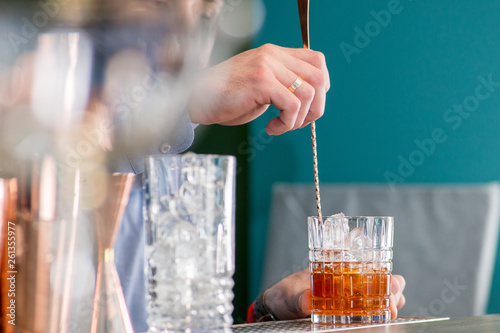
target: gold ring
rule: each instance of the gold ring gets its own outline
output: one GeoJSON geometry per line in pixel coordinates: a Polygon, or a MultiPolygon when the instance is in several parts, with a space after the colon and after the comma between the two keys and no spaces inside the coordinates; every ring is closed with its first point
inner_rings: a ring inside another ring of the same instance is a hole
{"type": "Polygon", "coordinates": [[[299,75],[296,80],[292,83],[290,87],[288,87],[288,90],[293,93],[297,90],[304,81],[299,75]]]}

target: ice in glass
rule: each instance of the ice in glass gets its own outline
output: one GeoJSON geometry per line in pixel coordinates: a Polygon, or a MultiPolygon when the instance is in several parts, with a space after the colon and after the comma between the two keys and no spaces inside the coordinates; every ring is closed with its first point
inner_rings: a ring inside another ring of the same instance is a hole
{"type": "Polygon", "coordinates": [[[393,233],[393,217],[350,217],[339,214],[329,217],[324,217],[321,222],[317,217],[310,217],[308,222],[309,234],[310,266],[312,297],[312,322],[323,324],[359,324],[382,323],[390,321],[389,301],[391,284],[393,233]]]}
{"type": "Polygon", "coordinates": [[[146,223],[146,244],[145,253],[147,280],[148,318],[149,332],[230,332],[232,322],[233,300],[234,249],[234,199],[236,160],[233,156],[210,155],[200,155],[189,153],[184,155],[162,156],[150,156],[145,159],[146,170],[144,176],[144,211],[146,223]]]}

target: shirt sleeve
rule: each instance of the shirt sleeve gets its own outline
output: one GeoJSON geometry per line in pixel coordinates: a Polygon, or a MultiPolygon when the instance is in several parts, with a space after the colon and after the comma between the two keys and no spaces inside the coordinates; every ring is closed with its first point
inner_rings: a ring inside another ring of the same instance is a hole
{"type": "Polygon", "coordinates": [[[194,128],[197,126],[191,122],[187,113],[185,111],[175,126],[175,130],[171,132],[160,133],[156,135],[153,133],[146,133],[149,137],[141,144],[136,144],[142,138],[134,138],[132,132],[120,133],[117,134],[115,141],[120,143],[127,142],[119,145],[115,151],[111,153],[109,161],[110,169],[116,172],[132,172],[136,174],[140,174],[144,171],[143,158],[148,155],[169,154],[175,154],[180,153],[186,150],[192,145],[194,138],[194,128]],[[131,134],[133,137],[126,137],[131,134]]]}
{"type": "Polygon", "coordinates": [[[246,323],[256,323],[257,321],[255,317],[254,308],[254,304],[256,303],[252,303],[248,309],[247,312],[247,316],[246,323]]]}

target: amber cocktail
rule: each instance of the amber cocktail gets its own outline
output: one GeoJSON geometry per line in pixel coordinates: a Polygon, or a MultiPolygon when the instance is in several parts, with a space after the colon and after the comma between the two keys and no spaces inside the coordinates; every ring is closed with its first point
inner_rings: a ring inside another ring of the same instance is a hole
{"type": "Polygon", "coordinates": [[[312,300],[312,322],[323,324],[361,324],[384,323],[390,321],[390,300],[392,261],[393,229],[393,217],[351,217],[339,215],[329,217],[324,217],[322,222],[316,217],[309,217],[309,239],[312,300]]]}

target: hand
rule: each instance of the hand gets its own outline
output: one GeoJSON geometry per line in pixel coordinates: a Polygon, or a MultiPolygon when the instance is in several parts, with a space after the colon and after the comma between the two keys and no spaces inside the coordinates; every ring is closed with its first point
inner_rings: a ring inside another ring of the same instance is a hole
{"type": "Polygon", "coordinates": [[[311,314],[312,306],[312,293],[310,287],[310,276],[309,269],[306,269],[290,275],[280,281],[265,291],[265,307],[277,318],[281,320],[287,320],[307,317],[311,314]]]}
{"type": "MultiPolygon", "coordinates": [[[[307,317],[311,314],[312,298],[312,293],[310,287],[310,276],[309,269],[304,269],[285,278],[265,291],[265,305],[275,316],[281,320],[287,320],[307,317]]],[[[390,298],[391,319],[396,319],[398,311],[405,305],[405,299],[403,292],[405,285],[405,279],[400,275],[392,275],[392,292],[390,298]]]]}
{"type": "Polygon", "coordinates": [[[192,96],[188,104],[189,113],[193,122],[203,124],[239,125],[247,123],[256,118],[266,111],[271,103],[280,110],[279,117],[272,119],[266,127],[267,133],[271,135],[278,135],[304,126],[322,116],[324,112],[326,94],[330,87],[330,80],[323,53],[305,49],[284,48],[270,44],[266,44],[258,48],[244,52],[206,70],[195,83],[192,96]],[[304,81],[293,94],[288,88],[300,75],[304,81]]]}

